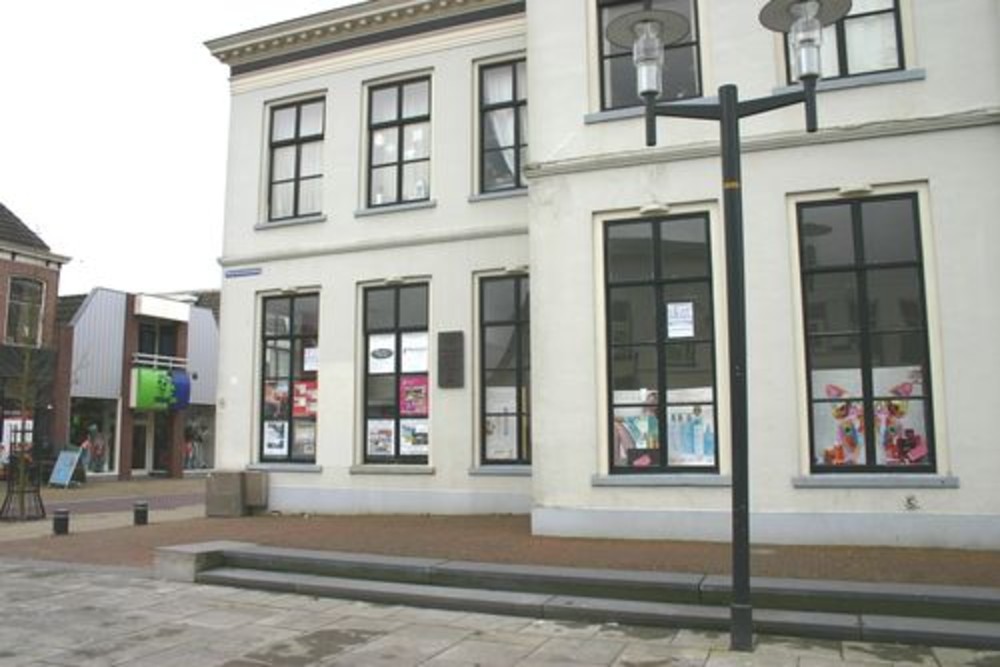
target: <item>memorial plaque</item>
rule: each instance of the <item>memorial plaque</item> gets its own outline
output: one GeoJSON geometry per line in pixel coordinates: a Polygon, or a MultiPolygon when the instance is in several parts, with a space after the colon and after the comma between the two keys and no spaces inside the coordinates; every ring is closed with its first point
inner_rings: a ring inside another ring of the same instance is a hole
{"type": "Polygon", "coordinates": [[[464,332],[459,331],[439,332],[437,344],[438,356],[438,387],[443,388],[464,388],[464,332]]]}

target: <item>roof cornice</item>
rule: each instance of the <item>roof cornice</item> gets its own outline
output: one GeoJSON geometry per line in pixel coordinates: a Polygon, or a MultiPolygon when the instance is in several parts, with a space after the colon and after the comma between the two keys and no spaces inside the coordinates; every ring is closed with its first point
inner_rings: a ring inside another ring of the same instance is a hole
{"type": "Polygon", "coordinates": [[[233,76],[338,51],[387,41],[425,32],[523,12],[525,0],[368,0],[360,3],[259,28],[207,41],[205,45],[219,61],[230,66],[233,76]]]}

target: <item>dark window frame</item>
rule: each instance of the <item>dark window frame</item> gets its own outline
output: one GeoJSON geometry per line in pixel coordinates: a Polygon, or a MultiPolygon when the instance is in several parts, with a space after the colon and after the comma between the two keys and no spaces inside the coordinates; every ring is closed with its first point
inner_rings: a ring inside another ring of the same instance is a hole
{"type": "Polygon", "coordinates": [[[937,470],[937,457],[934,426],[933,375],[928,320],[926,278],[919,201],[917,193],[906,193],[831,200],[800,202],[796,206],[796,224],[798,228],[800,272],[806,379],[810,471],[815,474],[875,473],[884,474],[934,474],[937,470]],[[877,444],[873,436],[876,425],[874,405],[877,401],[900,400],[896,397],[875,395],[874,388],[871,337],[875,335],[894,335],[922,334],[924,367],[923,380],[923,395],[916,398],[924,403],[924,423],[928,462],[923,464],[877,464],[877,444]],[[862,402],[865,428],[865,465],[834,465],[817,463],[813,405],[838,403],[838,399],[818,398],[813,395],[812,368],[809,355],[810,339],[856,337],[860,339],[862,397],[849,402],[862,402]],[[920,327],[885,330],[873,328],[870,321],[867,273],[871,270],[912,269],[918,272],[918,286],[922,309],[920,327]],[[904,200],[912,205],[915,248],[915,260],[866,261],[862,211],[863,204],[904,200]],[[817,268],[806,268],[805,247],[803,240],[803,210],[830,206],[847,205],[850,209],[854,259],[851,263],[830,265],[817,268]],[[850,273],[856,280],[858,331],[810,332],[805,280],[810,276],[850,273]]]}
{"type": "Polygon", "coordinates": [[[479,180],[481,193],[507,192],[526,188],[522,175],[523,165],[521,152],[526,150],[528,145],[523,131],[521,120],[522,111],[527,109],[527,95],[522,99],[518,99],[517,91],[519,87],[518,66],[522,63],[527,63],[524,57],[502,62],[484,64],[479,67],[479,180]],[[512,108],[514,123],[514,142],[512,146],[493,148],[486,148],[486,133],[487,115],[491,112],[512,108]],[[514,150],[514,180],[512,185],[501,187],[487,187],[486,178],[486,161],[487,153],[501,153],[506,150],[514,150]],[[486,104],[485,99],[485,77],[488,70],[510,68],[512,79],[512,98],[508,101],[486,104]]]}
{"type": "Polygon", "coordinates": [[[320,303],[319,292],[307,292],[302,294],[266,296],[262,300],[261,305],[262,311],[261,333],[259,426],[258,430],[259,442],[258,450],[261,463],[315,464],[316,458],[315,450],[318,450],[317,414],[311,418],[295,417],[292,405],[295,381],[315,380],[318,386],[318,371],[303,372],[300,376],[296,374],[296,350],[303,349],[303,355],[306,341],[314,341],[317,348],[319,344],[319,315],[320,303]],[[287,415],[282,419],[267,419],[266,410],[266,387],[268,382],[287,382],[287,415]],[[284,421],[286,425],[287,453],[284,457],[265,454],[265,425],[266,421],[284,421]],[[266,374],[268,344],[281,341],[288,341],[288,374],[270,376],[266,374]],[[267,308],[268,302],[288,301],[288,331],[284,334],[267,334],[267,308]],[[294,456],[295,423],[297,419],[303,421],[312,421],[314,433],[314,454],[310,456],[294,456]],[[316,299],[317,325],[314,332],[296,333],[296,301],[316,299]]]}
{"type": "Polygon", "coordinates": [[[365,287],[363,293],[362,320],[363,355],[365,359],[363,370],[364,379],[361,397],[362,405],[362,460],[366,464],[413,465],[427,465],[429,461],[430,442],[427,455],[402,455],[400,421],[407,419],[424,419],[427,423],[429,438],[431,413],[430,400],[431,383],[430,352],[428,348],[428,369],[421,372],[402,372],[402,337],[409,333],[425,333],[430,341],[429,301],[430,295],[430,282],[414,282],[395,285],[365,287]],[[416,415],[406,416],[401,415],[399,391],[401,377],[414,376],[427,376],[428,407],[425,416],[416,415]],[[394,335],[395,354],[393,374],[375,374],[369,372],[368,362],[371,335],[394,335]],[[426,307],[423,326],[400,326],[400,291],[418,287],[423,287],[426,307]],[[394,435],[393,452],[391,456],[371,456],[368,450],[368,424],[371,419],[394,421],[394,435]],[[383,415],[373,416],[368,402],[370,377],[393,377],[393,405],[391,417],[383,415]],[[393,292],[393,327],[370,327],[368,321],[368,303],[373,292],[393,292]]]}
{"type": "Polygon", "coordinates": [[[720,470],[720,450],[718,405],[719,401],[716,319],[711,229],[711,219],[707,211],[650,218],[636,218],[608,221],[603,230],[605,320],[606,334],[607,419],[608,457],[608,470],[612,475],[673,474],[718,474],[720,470]],[[656,414],[660,447],[660,460],[657,465],[645,467],[615,465],[615,408],[646,407],[642,404],[616,403],[614,397],[614,349],[656,347],[658,393],[656,414]],[[712,424],[714,436],[713,465],[669,465],[668,414],[669,407],[689,407],[709,405],[712,409],[712,424]],[[712,401],[667,401],[667,347],[708,345],[711,351],[712,375],[712,401]],[[662,277],[662,226],[673,220],[686,220],[699,219],[704,225],[707,260],[705,275],[668,278],[662,277]],[[667,334],[665,291],[668,286],[707,282],[712,325],[710,335],[699,335],[683,342],[671,342],[667,334]],[[645,222],[652,228],[653,264],[654,270],[652,279],[641,279],[612,281],[610,277],[609,231],[616,226],[634,225],[645,222]],[[644,287],[654,287],[655,319],[655,339],[654,343],[614,343],[611,290],[615,288],[644,287]]]}
{"type": "Polygon", "coordinates": [[[483,466],[504,465],[531,465],[531,445],[530,350],[526,352],[522,347],[524,343],[530,341],[530,306],[524,303],[523,290],[527,289],[530,295],[530,276],[526,273],[492,276],[484,276],[479,281],[479,302],[480,306],[479,327],[480,385],[480,461],[483,466]],[[491,327],[512,327],[515,344],[515,384],[517,406],[515,414],[517,446],[516,457],[512,459],[490,459],[487,455],[487,418],[492,417],[505,417],[510,415],[502,413],[487,413],[487,373],[492,370],[506,370],[486,368],[486,348],[487,330],[491,327]],[[488,284],[513,281],[515,316],[513,320],[486,320],[486,288],[488,284]],[[529,363],[524,363],[527,356],[529,363]]]}
{"type": "Polygon", "coordinates": [[[326,104],[326,97],[319,96],[270,107],[268,134],[269,160],[268,171],[268,222],[284,221],[312,215],[320,215],[322,211],[302,213],[300,209],[300,195],[302,182],[312,180],[322,180],[324,176],[323,172],[307,176],[301,176],[302,147],[307,144],[325,142],[326,104]],[[302,108],[315,103],[323,103],[322,125],[319,134],[301,135],[302,108]],[[291,215],[275,217],[273,195],[275,185],[293,183],[293,203],[291,215]],[[293,178],[275,180],[275,154],[279,149],[295,147],[295,166],[293,178]],[[289,139],[274,140],[275,114],[288,109],[295,109],[296,115],[294,136],[289,139]]]}
{"type": "MultiPolygon", "coordinates": [[[[847,79],[885,72],[906,70],[902,20],[899,0],[893,0],[892,8],[848,15],[835,24],[835,28],[837,51],[837,74],[829,76],[821,77],[821,80],[830,80],[847,79]],[[850,72],[847,50],[847,24],[855,20],[875,16],[893,14],[896,39],[897,66],[878,70],[868,70],[861,72],[850,72]]],[[[786,79],[789,84],[795,84],[792,61],[790,57],[788,36],[784,35],[784,44],[786,79]]]]}
{"type": "MultiPolygon", "coordinates": [[[[636,4],[636,10],[641,9],[641,0],[597,0],[597,15],[600,89],[600,103],[602,111],[640,107],[643,103],[637,93],[632,104],[611,105],[609,98],[609,83],[605,67],[611,60],[623,58],[632,59],[632,53],[611,54],[605,52],[605,23],[602,9],[623,5],[636,4]]],[[[664,54],[693,47],[698,70],[694,81],[696,91],[689,96],[662,101],[676,101],[684,99],[695,99],[704,96],[701,50],[701,34],[699,18],[699,0],[691,0],[691,21],[692,31],[696,38],[669,45],[664,45],[664,54]]],[[[633,64],[632,73],[633,87],[635,78],[633,64]]]]}
{"type": "Polygon", "coordinates": [[[44,323],[43,316],[46,294],[46,283],[41,280],[26,276],[14,276],[9,277],[7,285],[7,302],[5,316],[5,329],[4,344],[13,346],[38,348],[42,344],[44,323]],[[32,340],[25,340],[20,338],[15,331],[13,336],[11,330],[12,323],[11,312],[16,308],[19,313],[17,321],[25,315],[30,315],[33,323],[31,327],[32,340]],[[14,301],[14,282],[30,283],[38,288],[38,304],[28,301],[14,301]]]}
{"type": "MultiPolygon", "coordinates": [[[[405,127],[425,123],[430,127],[433,95],[431,76],[426,75],[368,87],[367,136],[368,156],[366,198],[366,207],[372,209],[430,201],[431,186],[429,181],[424,197],[404,199],[403,187],[405,166],[424,162],[428,164],[428,175],[433,151],[430,139],[426,157],[406,160],[402,149],[405,137],[405,127]],[[396,162],[374,165],[374,136],[378,130],[397,128],[396,162]],[[394,166],[396,170],[395,192],[396,196],[394,202],[374,203],[373,198],[374,176],[376,169],[384,168],[394,166]],[[427,82],[427,113],[419,116],[407,117],[403,115],[404,98],[403,91],[406,86],[420,83],[427,82]],[[396,115],[394,120],[373,122],[374,106],[373,102],[374,96],[378,91],[396,88],[396,115]]],[[[431,139],[435,135],[431,127],[431,139]]]]}

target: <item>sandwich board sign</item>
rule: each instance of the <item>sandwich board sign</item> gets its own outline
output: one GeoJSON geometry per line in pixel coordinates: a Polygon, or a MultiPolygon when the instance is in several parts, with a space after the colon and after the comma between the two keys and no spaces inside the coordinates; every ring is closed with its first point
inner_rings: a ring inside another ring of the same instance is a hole
{"type": "Polygon", "coordinates": [[[68,449],[61,451],[52,472],[48,483],[51,486],[60,486],[68,487],[72,479],[73,473],[79,461],[82,450],[77,448],[75,449],[68,449]]]}

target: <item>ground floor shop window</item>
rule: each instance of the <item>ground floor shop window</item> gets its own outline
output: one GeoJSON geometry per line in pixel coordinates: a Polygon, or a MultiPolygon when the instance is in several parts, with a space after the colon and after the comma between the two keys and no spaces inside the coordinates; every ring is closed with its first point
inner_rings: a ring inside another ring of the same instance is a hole
{"type": "Polygon", "coordinates": [[[116,430],[118,401],[112,400],[81,398],[74,398],[71,402],[70,431],[70,444],[82,448],[81,461],[88,471],[96,473],[117,471],[117,434],[116,430]]]}
{"type": "Polygon", "coordinates": [[[529,321],[529,278],[525,275],[483,278],[480,282],[480,345],[482,381],[481,386],[481,435],[483,464],[529,464],[531,455],[530,434],[530,344],[529,321]]]}
{"type": "Polygon", "coordinates": [[[891,196],[806,203],[798,205],[799,234],[813,471],[931,471],[935,470],[926,299],[916,195],[891,196]]]}
{"type": "Polygon", "coordinates": [[[611,222],[604,227],[608,354],[610,471],[631,472],[717,471],[715,347],[709,220],[706,213],[650,220],[611,222]]]}
{"type": "Polygon", "coordinates": [[[261,428],[261,462],[315,463],[317,438],[318,367],[319,360],[318,349],[319,296],[314,294],[264,298],[263,304],[263,342],[261,428]]]}
{"type": "Polygon", "coordinates": [[[427,463],[430,443],[429,418],[430,405],[428,307],[428,286],[423,283],[365,289],[364,294],[364,347],[366,358],[364,384],[364,461],[370,463],[427,463]]]}

